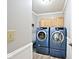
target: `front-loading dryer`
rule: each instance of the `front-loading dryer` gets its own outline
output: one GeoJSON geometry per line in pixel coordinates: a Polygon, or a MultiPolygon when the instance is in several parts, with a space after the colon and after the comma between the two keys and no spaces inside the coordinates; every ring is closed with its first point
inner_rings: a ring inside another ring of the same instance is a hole
{"type": "Polygon", "coordinates": [[[37,27],[36,34],[36,52],[38,53],[45,54],[49,54],[49,28],[45,27],[39,27],[38,29],[37,27]]]}
{"type": "Polygon", "coordinates": [[[54,27],[50,28],[50,55],[55,57],[64,58],[66,57],[66,53],[67,45],[67,31],[65,27],[54,27]]]}

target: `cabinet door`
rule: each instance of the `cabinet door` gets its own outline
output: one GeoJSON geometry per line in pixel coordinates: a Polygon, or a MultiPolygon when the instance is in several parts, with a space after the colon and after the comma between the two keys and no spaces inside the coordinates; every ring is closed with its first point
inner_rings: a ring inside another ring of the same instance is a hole
{"type": "Polygon", "coordinates": [[[40,27],[50,27],[55,26],[55,22],[54,19],[50,18],[41,18],[39,23],[40,25],[40,27]]]}
{"type": "Polygon", "coordinates": [[[57,17],[56,20],[56,26],[59,27],[63,27],[64,25],[64,17],[57,17]]]}
{"type": "Polygon", "coordinates": [[[40,27],[63,27],[64,25],[64,17],[58,17],[54,18],[53,19],[51,18],[41,18],[39,23],[40,25],[40,27]]]}

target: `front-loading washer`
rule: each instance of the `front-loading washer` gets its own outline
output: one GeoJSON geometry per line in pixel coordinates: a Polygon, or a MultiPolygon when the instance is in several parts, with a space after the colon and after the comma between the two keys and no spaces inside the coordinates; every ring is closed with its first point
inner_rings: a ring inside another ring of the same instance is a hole
{"type": "Polygon", "coordinates": [[[54,27],[50,28],[50,55],[55,57],[64,58],[66,57],[66,53],[67,45],[67,31],[65,27],[54,27]]]}
{"type": "Polygon", "coordinates": [[[45,55],[49,54],[49,28],[45,27],[38,27],[36,31],[36,52],[42,54],[47,54],[45,55]]]}

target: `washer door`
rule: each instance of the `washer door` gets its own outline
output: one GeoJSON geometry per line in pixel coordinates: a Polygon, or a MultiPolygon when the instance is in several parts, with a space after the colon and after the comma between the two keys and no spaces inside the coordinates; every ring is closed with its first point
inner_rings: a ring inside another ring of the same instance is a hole
{"type": "Polygon", "coordinates": [[[40,31],[37,33],[37,37],[39,41],[44,41],[45,40],[47,36],[45,31],[40,31]]]}
{"type": "Polygon", "coordinates": [[[62,32],[57,31],[53,33],[52,34],[51,39],[53,39],[53,42],[58,43],[62,43],[64,39],[64,36],[62,32]]]}

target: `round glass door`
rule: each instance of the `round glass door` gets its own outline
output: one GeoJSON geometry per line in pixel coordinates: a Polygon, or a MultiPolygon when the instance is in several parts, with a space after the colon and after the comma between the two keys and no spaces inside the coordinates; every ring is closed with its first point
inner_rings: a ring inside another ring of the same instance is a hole
{"type": "Polygon", "coordinates": [[[41,41],[46,39],[46,33],[42,31],[40,31],[39,33],[38,31],[38,36],[37,36],[40,41],[41,39],[41,41]]]}
{"type": "Polygon", "coordinates": [[[63,42],[64,38],[63,33],[59,32],[54,32],[52,35],[52,37],[54,41],[54,42],[58,43],[63,42]]]}

